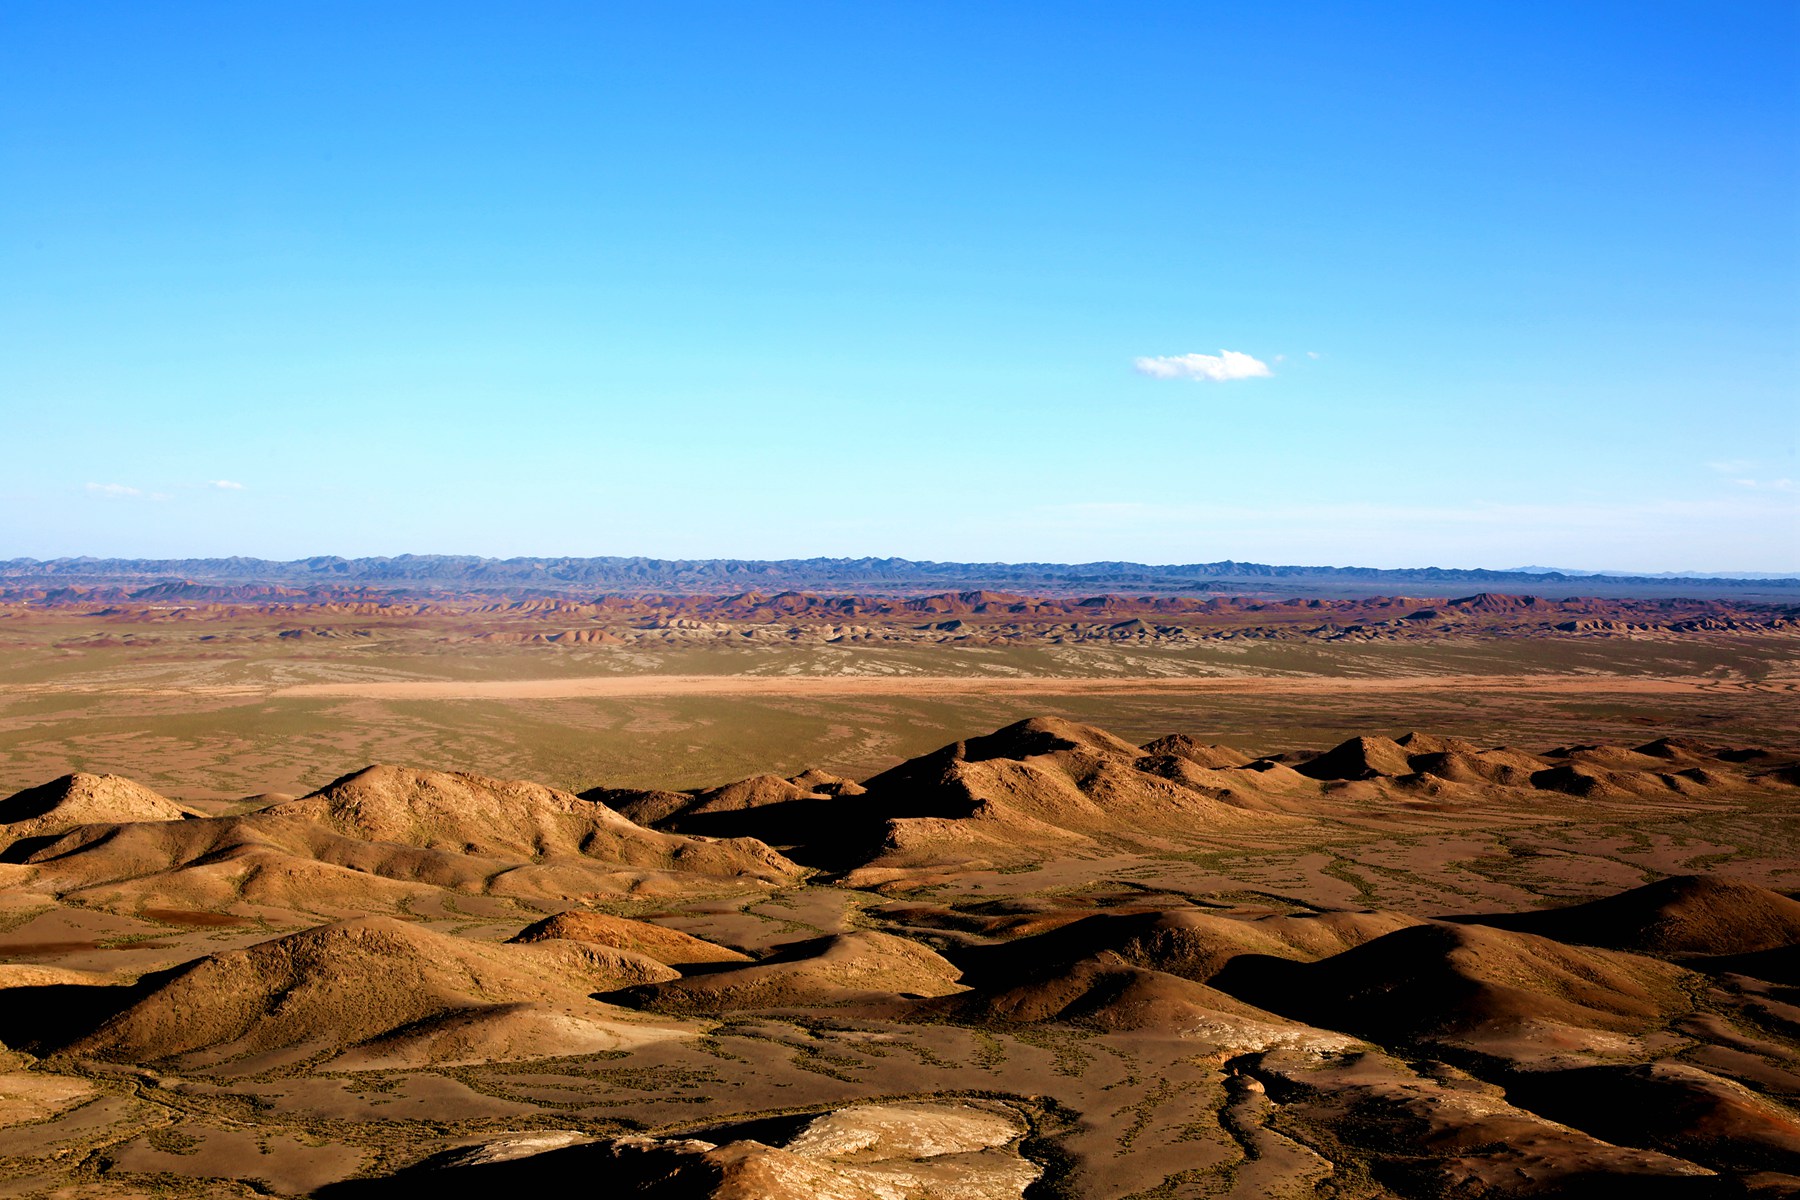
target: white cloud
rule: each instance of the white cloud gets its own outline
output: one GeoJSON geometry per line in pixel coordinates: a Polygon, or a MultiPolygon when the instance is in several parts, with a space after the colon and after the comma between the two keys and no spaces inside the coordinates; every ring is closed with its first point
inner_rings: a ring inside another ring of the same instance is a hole
{"type": "Polygon", "coordinates": [[[1268,365],[1248,354],[1222,349],[1217,356],[1195,353],[1172,356],[1135,358],[1134,367],[1138,373],[1157,379],[1185,379],[1197,382],[1222,382],[1255,377],[1267,377],[1272,374],[1268,365]]]}
{"type": "Polygon", "coordinates": [[[1314,351],[1306,351],[1306,357],[1313,360],[1321,359],[1321,353],[1314,351]]]}
{"type": "Polygon", "coordinates": [[[140,489],[117,483],[103,483],[88,482],[85,489],[91,493],[111,498],[126,498],[139,497],[143,495],[140,489]]]}
{"type": "Polygon", "coordinates": [[[1710,460],[1704,464],[1707,468],[1726,477],[1726,481],[1737,487],[1753,491],[1793,493],[1800,489],[1791,477],[1767,478],[1760,468],[1767,465],[1751,459],[1710,460]]]}
{"type": "Polygon", "coordinates": [[[246,485],[240,482],[224,479],[210,481],[209,486],[219,490],[229,490],[233,491],[246,490],[246,485]]]}

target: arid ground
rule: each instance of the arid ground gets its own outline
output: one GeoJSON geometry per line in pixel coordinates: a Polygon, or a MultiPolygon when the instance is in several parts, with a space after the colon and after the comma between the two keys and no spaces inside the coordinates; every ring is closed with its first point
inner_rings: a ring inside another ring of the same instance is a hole
{"type": "Polygon", "coordinates": [[[1800,643],[1791,612],[1769,606],[1440,596],[1279,605],[1042,602],[972,593],[917,607],[768,598],[581,605],[17,602],[0,612],[0,953],[0,1193],[12,1195],[457,1195],[552,1186],[676,1196],[1780,1196],[1800,1187],[1800,643]]]}

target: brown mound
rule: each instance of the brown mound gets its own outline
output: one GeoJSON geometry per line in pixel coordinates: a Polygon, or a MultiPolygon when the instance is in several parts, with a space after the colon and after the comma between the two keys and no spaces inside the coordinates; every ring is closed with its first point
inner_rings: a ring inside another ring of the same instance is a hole
{"type": "Polygon", "coordinates": [[[1302,1048],[1279,1047],[1245,1065],[1250,1075],[1237,1079],[1235,1112],[1269,1110],[1267,1096],[1279,1096],[1284,1127],[1316,1130],[1321,1140],[1340,1139],[1369,1157],[1374,1175],[1400,1196],[1576,1200],[1629,1196],[1636,1200],[1717,1200],[1744,1193],[1692,1162],[1650,1151],[1611,1144],[1510,1103],[1505,1092],[1442,1063],[1421,1062],[1416,1070],[1382,1053],[1319,1055],[1302,1048]]]}
{"type": "Polygon", "coordinates": [[[1419,775],[1469,785],[1496,784],[1511,788],[1531,788],[1533,774],[1543,769],[1541,761],[1514,752],[1496,751],[1470,751],[1456,749],[1437,752],[1412,753],[1409,760],[1412,770],[1419,775]]]}
{"type": "Polygon", "coordinates": [[[688,793],[652,789],[646,790],[599,787],[579,793],[582,799],[608,806],[635,823],[644,826],[652,826],[684,810],[693,803],[693,796],[688,793]]]}
{"type": "Polygon", "coordinates": [[[1535,772],[1530,777],[1531,786],[1540,790],[1559,792],[1582,799],[1597,800],[1622,800],[1637,795],[1633,777],[1622,772],[1597,770],[1567,763],[1535,772]]]}
{"type": "Polygon", "coordinates": [[[1406,750],[1393,740],[1380,737],[1356,737],[1342,743],[1297,768],[1300,773],[1318,780],[1365,780],[1385,776],[1400,776],[1412,772],[1406,750]]]}
{"type": "Polygon", "coordinates": [[[1414,927],[1423,923],[1420,918],[1390,911],[1325,911],[1307,914],[1262,916],[1250,919],[1247,923],[1254,929],[1276,939],[1290,947],[1296,958],[1315,959],[1328,957],[1404,928],[1414,927]]]}
{"type": "Polygon", "coordinates": [[[970,949],[960,956],[972,982],[990,986],[1005,981],[1044,977],[1067,969],[1073,963],[1101,953],[1114,953],[1124,962],[1205,984],[1236,955],[1254,954],[1297,959],[1313,959],[1336,953],[1417,922],[1393,913],[1331,913],[1312,916],[1241,919],[1188,909],[1125,913],[1099,913],[1049,931],[995,946],[970,949]]]}
{"type": "Polygon", "coordinates": [[[1800,1161],[1800,1119],[1793,1111],[1693,1065],[1665,1063],[1605,1065],[1549,1072],[1520,1072],[1509,1079],[1508,1092],[1516,1101],[1550,1118],[1574,1124],[1597,1136],[1621,1145],[1647,1147],[1732,1171],[1789,1170],[1800,1161]]]}
{"type": "Polygon", "coordinates": [[[1469,596],[1449,600],[1445,606],[1467,612],[1496,613],[1509,613],[1539,609],[1547,606],[1547,602],[1533,595],[1519,595],[1483,592],[1469,596]]]}
{"type": "Polygon", "coordinates": [[[695,835],[755,837],[782,847],[797,861],[838,873],[853,887],[903,888],[942,878],[946,871],[1019,867],[1055,856],[1085,856],[1118,839],[1152,850],[1185,847],[1192,835],[1264,821],[1316,815],[1321,808],[1405,796],[1417,803],[1541,803],[1532,791],[1552,790],[1596,800],[1700,795],[1715,787],[1746,782],[1712,758],[1673,759],[1673,744],[1651,743],[1643,752],[1592,746],[1565,748],[1546,758],[1425,733],[1353,738],[1322,753],[1299,752],[1253,760],[1236,751],[1172,734],[1136,747],[1101,729],[1057,718],[1032,718],[907,761],[866,781],[866,794],[852,793],[841,782],[816,770],[786,779],[769,774],[694,793],[590,792],[661,828],[695,835]]]}
{"type": "Polygon", "coordinates": [[[77,773],[19,792],[0,802],[0,844],[58,833],[83,825],[180,820],[192,814],[179,804],[121,775],[77,773]]]}
{"type": "Polygon", "coordinates": [[[794,782],[773,774],[762,774],[716,788],[702,790],[693,794],[693,803],[684,811],[684,815],[697,815],[721,812],[735,812],[805,799],[821,799],[823,794],[800,786],[794,782]]]}
{"type": "Polygon", "coordinates": [[[763,846],[695,843],[646,830],[602,804],[532,782],[377,765],[347,776],[309,796],[265,810],[266,816],[300,818],[325,824],[348,837],[525,861],[557,853],[640,863],[685,859],[690,867],[710,866],[706,873],[742,873],[749,869],[780,878],[793,875],[792,866],[763,846]],[[716,869],[735,859],[726,871],[716,869]]]}
{"type": "Polygon", "coordinates": [[[66,1053],[114,1061],[147,1062],[190,1056],[212,1062],[282,1051],[301,1056],[378,1037],[429,1019],[500,1004],[549,1004],[590,1015],[603,1015],[588,998],[594,992],[675,975],[669,967],[627,952],[558,941],[539,947],[499,946],[448,936],[388,918],[364,918],[306,930],[241,949],[211,955],[140,980],[130,1006],[60,1049],[66,1053]]]}
{"type": "Polygon", "coordinates": [[[405,1070],[434,1067],[452,1067],[631,1050],[651,1043],[691,1036],[692,1031],[671,1023],[653,1024],[640,1019],[624,1020],[604,1009],[578,1013],[557,1005],[520,1003],[451,1010],[379,1036],[343,1052],[328,1062],[327,1068],[340,1071],[405,1070]]]}
{"type": "Polygon", "coordinates": [[[1000,758],[1019,759],[1070,750],[1080,749],[1102,755],[1138,756],[1141,752],[1138,747],[1100,728],[1054,717],[1039,717],[1022,720],[990,734],[971,738],[965,744],[965,757],[972,761],[1000,758]]]}
{"type": "Polygon", "coordinates": [[[1800,902],[1776,892],[1720,875],[1676,875],[1609,897],[1567,907],[1526,913],[1459,918],[1466,922],[1535,934],[1561,941],[1655,954],[1740,955],[1800,944],[1800,902]]]}
{"type": "Polygon", "coordinates": [[[1257,955],[1239,956],[1213,977],[1212,985],[1248,1002],[1289,1017],[1384,1040],[1415,1041],[1442,1038],[1489,1041],[1513,1036],[1533,1025],[1547,1022],[1583,1030],[1640,1032],[1691,1006],[1678,986],[1684,972],[1663,962],[1605,950],[1573,948],[1541,937],[1467,925],[1422,924],[1400,930],[1316,963],[1301,963],[1257,955]]]}
{"type": "Polygon", "coordinates": [[[171,823],[81,827],[41,846],[21,860],[36,869],[36,886],[67,900],[123,911],[154,908],[248,912],[270,909],[335,918],[376,911],[405,911],[410,904],[430,901],[440,886],[476,892],[505,865],[492,860],[462,860],[447,854],[352,841],[298,821],[222,818],[171,823]]]}
{"type": "Polygon", "coordinates": [[[611,804],[633,820],[673,832],[716,837],[754,837],[776,845],[792,846],[812,839],[822,827],[844,825],[844,814],[828,807],[837,798],[863,795],[861,784],[813,768],[790,778],[765,773],[719,787],[680,792],[595,789],[583,794],[584,798],[611,804]]]}
{"type": "Polygon", "coordinates": [[[835,796],[851,796],[863,794],[865,790],[860,783],[848,778],[834,775],[816,768],[809,768],[800,774],[790,778],[788,782],[810,793],[820,793],[835,796]]]}
{"type": "Polygon", "coordinates": [[[512,943],[525,944],[554,939],[570,940],[614,947],[644,955],[673,967],[700,963],[750,961],[746,955],[678,931],[646,922],[589,911],[567,911],[529,926],[511,939],[512,943]]]}
{"type": "Polygon", "coordinates": [[[1133,964],[1109,950],[1045,974],[1037,980],[946,996],[920,1005],[923,1015],[996,1023],[1070,1022],[1104,1030],[1133,1031],[1146,1030],[1194,1038],[1237,1053],[1263,1050],[1275,1045],[1305,1045],[1316,1050],[1347,1048],[1355,1043],[1342,1036],[1296,1024],[1192,980],[1133,964]]]}
{"type": "Polygon", "coordinates": [[[1633,753],[1683,763],[1718,757],[1716,753],[1689,739],[1674,737],[1664,737],[1633,748],[1633,753]]]}
{"type": "Polygon", "coordinates": [[[1563,759],[1570,765],[1589,768],[1598,771],[1662,771],[1669,764],[1661,757],[1614,745],[1595,744],[1561,748],[1551,752],[1549,756],[1563,759]]]}
{"type": "Polygon", "coordinates": [[[840,867],[861,866],[847,881],[867,885],[919,867],[1007,866],[1040,860],[1049,853],[1085,853],[1095,835],[1127,838],[1152,847],[1170,844],[1168,835],[1247,823],[1253,817],[1218,798],[1224,790],[1190,783],[1166,766],[1175,756],[1150,755],[1105,731],[1060,719],[1036,718],[926,754],[867,781],[868,795],[848,807],[831,843],[822,845],[840,867]]]}
{"type": "Polygon", "coordinates": [[[1170,734],[1144,744],[1141,748],[1142,753],[1149,756],[1169,756],[1182,759],[1202,768],[1213,769],[1242,767],[1251,761],[1250,757],[1230,747],[1216,744],[1203,744],[1183,734],[1170,734]]]}
{"type": "Polygon", "coordinates": [[[884,1000],[938,996],[961,990],[959,969],[935,952],[909,939],[871,931],[857,931],[783,945],[768,957],[753,963],[624,991],[615,998],[657,1012],[696,1013],[843,1003],[877,994],[884,1000]]]}
{"type": "Polygon", "coordinates": [[[667,832],[714,838],[751,838],[782,846],[798,846],[816,838],[821,831],[866,821],[866,815],[848,813],[839,803],[839,798],[861,794],[861,789],[852,783],[840,788],[828,784],[820,790],[767,773],[720,787],[685,793],[647,792],[634,793],[593,791],[585,794],[618,803],[624,811],[667,832]]]}
{"type": "Polygon", "coordinates": [[[1693,969],[1715,974],[1738,974],[1800,989],[1800,944],[1745,954],[1719,955],[1696,955],[1683,958],[1683,964],[1693,969]]]}
{"type": "Polygon", "coordinates": [[[1410,731],[1394,739],[1396,745],[1400,746],[1408,756],[1424,754],[1480,754],[1479,747],[1465,739],[1453,737],[1442,737],[1419,731],[1410,731]]]}
{"type": "Polygon", "coordinates": [[[63,835],[11,846],[5,857],[36,867],[36,886],[54,894],[115,908],[138,906],[199,909],[270,907],[327,916],[373,911],[403,911],[406,902],[429,897],[431,889],[569,901],[605,895],[671,893],[705,887],[786,884],[805,872],[758,840],[685,837],[641,828],[603,806],[540,785],[430,772],[373,767],[318,793],[241,816],[120,825],[84,825],[63,835]]]}

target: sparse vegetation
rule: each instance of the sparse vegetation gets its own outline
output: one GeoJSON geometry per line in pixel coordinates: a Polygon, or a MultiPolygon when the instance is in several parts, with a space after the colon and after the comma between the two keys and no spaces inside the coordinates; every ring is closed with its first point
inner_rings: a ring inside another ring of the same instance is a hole
{"type": "MultiPolygon", "coordinates": [[[[142,756],[151,780],[61,782],[23,802],[35,823],[12,857],[33,888],[0,896],[0,1038],[45,1055],[0,1075],[0,1090],[40,1115],[0,1129],[0,1174],[183,1196],[225,1180],[286,1195],[338,1178],[463,1169],[432,1159],[446,1147],[541,1135],[569,1156],[630,1131],[691,1138],[736,1129],[783,1147],[822,1115],[934,1103],[933,1121],[985,1103],[1021,1131],[987,1160],[1034,1195],[1377,1194],[1377,1183],[1444,1167],[1417,1147],[1420,1127],[1494,1146],[1526,1136],[1549,1157],[1628,1166],[1581,1132],[1583,1117],[1517,1082],[1544,1065],[1515,1021],[1552,1016],[1587,1088],[1674,1088],[1746,1131],[1755,1112],[1790,1112],[1779,1081],[1800,1052],[1756,977],[1798,909],[1799,790],[1787,778],[1796,733],[1763,700],[1789,676],[1765,668],[1756,687],[1669,685],[1670,671],[1710,672],[1750,642],[1584,642],[1583,697],[1610,679],[1632,699],[1565,703],[1526,638],[1379,644],[1257,643],[1270,688],[1169,689],[1167,680],[1204,680],[1230,653],[1163,647],[1150,674],[1134,646],[981,646],[979,655],[876,646],[637,650],[627,667],[725,680],[715,692],[634,695],[629,716],[602,698],[388,700],[275,695],[274,677],[325,682],[578,678],[612,652],[486,643],[474,654],[388,656],[380,635],[325,652],[247,644],[152,660],[141,645],[54,651],[70,673],[0,696],[0,761],[19,771],[62,742],[142,756]],[[630,826],[567,790],[516,782],[546,768],[556,782],[693,786],[694,795],[604,793],[661,828],[630,826]],[[1662,899],[1639,884],[1720,866],[1746,879],[1662,899]],[[883,686],[815,696],[805,682],[827,665],[883,686]],[[329,753],[478,769],[465,775],[307,759],[329,753]],[[213,678],[250,694],[203,693],[197,713],[156,692],[213,678]],[[906,681],[958,672],[1019,690],[933,691],[906,681]],[[1446,734],[1341,740],[1348,717],[1388,734],[1454,719],[1446,734]],[[1587,918],[1566,904],[1615,894],[1639,916],[1587,918]],[[775,830],[792,861],[755,843],[694,840],[775,830]],[[973,738],[1003,716],[1048,708],[1062,713],[973,738]],[[1648,927],[1690,930],[1681,945],[1624,940],[1648,927]],[[717,789],[734,770],[786,773],[717,789]],[[773,691],[732,692],[744,677],[777,681],[773,691]],[[1203,722],[1198,737],[1135,745],[1203,722]],[[1745,928],[1776,928],[1777,942],[1743,941],[1745,928]],[[1418,920],[1481,914],[1484,925],[1418,920]]],[[[1657,1125],[1630,1171],[1726,1170],[1774,1143],[1720,1151],[1657,1125]]],[[[1499,1167],[1477,1152],[1454,1167],[1474,1190],[1499,1167]]]]}

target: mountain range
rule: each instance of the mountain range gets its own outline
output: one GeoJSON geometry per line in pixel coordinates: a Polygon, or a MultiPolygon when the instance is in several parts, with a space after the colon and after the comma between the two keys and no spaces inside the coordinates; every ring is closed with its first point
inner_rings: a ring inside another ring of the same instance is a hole
{"type": "Polygon", "coordinates": [[[476,556],[408,554],[390,557],[347,558],[324,555],[285,562],[245,557],[165,559],[69,558],[0,560],[0,587],[190,581],[215,584],[256,584],[300,587],[357,586],[402,594],[477,593],[564,595],[606,591],[714,592],[774,588],[907,592],[937,588],[1018,587],[1045,593],[1119,588],[1143,592],[1225,592],[1359,595],[1413,584],[1530,585],[1538,589],[1561,580],[1578,581],[1584,594],[1663,594],[1677,580],[1686,591],[1800,591],[1800,577],[1726,577],[1578,574],[1532,568],[1501,570],[1429,567],[1394,569],[1348,566],[1280,565],[1232,561],[1163,565],[1118,561],[1079,563],[979,563],[919,561],[900,558],[816,558],[775,560],[618,557],[486,558],[476,556]]]}

